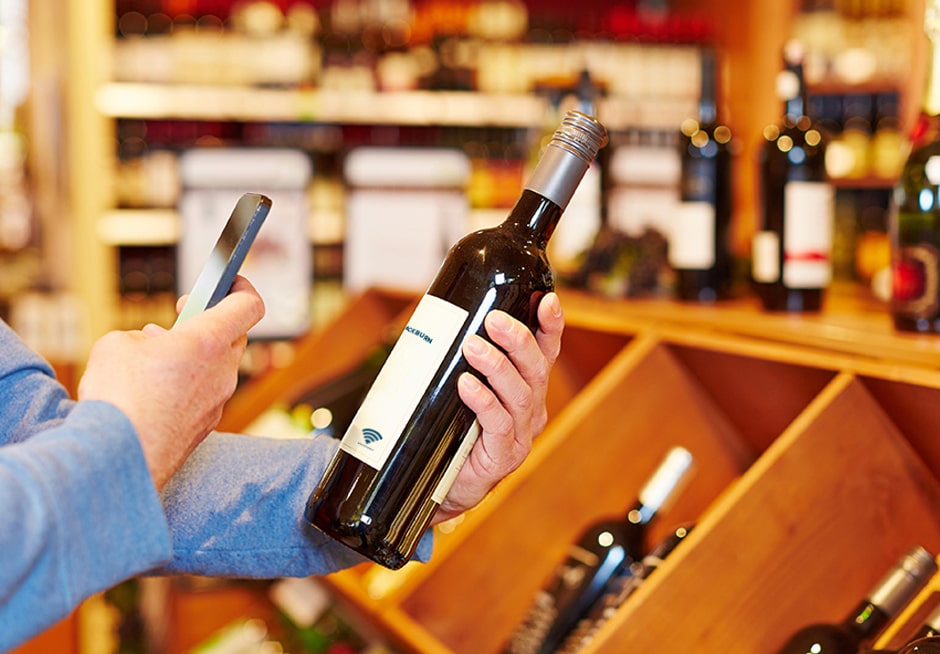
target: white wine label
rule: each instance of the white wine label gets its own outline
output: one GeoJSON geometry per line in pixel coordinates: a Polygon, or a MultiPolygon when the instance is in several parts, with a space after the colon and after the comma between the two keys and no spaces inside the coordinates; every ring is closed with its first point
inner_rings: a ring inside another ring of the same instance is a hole
{"type": "Polygon", "coordinates": [[[834,187],[824,182],[788,182],[784,190],[783,271],[783,284],[789,288],[826,288],[831,280],[832,272],[831,258],[834,223],[834,187]]]}
{"type": "Polygon", "coordinates": [[[680,203],[676,216],[669,244],[668,256],[670,265],[677,269],[709,269],[715,265],[715,207],[707,202],[696,202],[690,201],[680,203]]]}
{"type": "Polygon", "coordinates": [[[777,233],[772,231],[759,231],[754,234],[752,240],[752,276],[755,282],[762,283],[774,283],[778,281],[780,276],[779,245],[779,237],[777,233]]]}
{"type": "Polygon", "coordinates": [[[449,490],[472,449],[480,433],[479,423],[475,421],[464,437],[458,451],[432,495],[432,500],[439,504],[443,503],[449,490]]]}
{"type": "Polygon", "coordinates": [[[375,469],[379,469],[383,466],[411,416],[455,340],[459,335],[468,314],[466,310],[434,296],[425,295],[419,303],[368,393],[341,442],[340,448],[375,469]]]}

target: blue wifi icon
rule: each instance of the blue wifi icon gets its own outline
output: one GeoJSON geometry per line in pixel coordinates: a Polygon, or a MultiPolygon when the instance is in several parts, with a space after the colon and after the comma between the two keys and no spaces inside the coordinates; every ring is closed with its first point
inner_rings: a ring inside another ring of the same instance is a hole
{"type": "Polygon", "coordinates": [[[381,433],[374,429],[370,428],[366,428],[362,430],[363,439],[366,444],[369,445],[381,440],[383,437],[381,433]]]}

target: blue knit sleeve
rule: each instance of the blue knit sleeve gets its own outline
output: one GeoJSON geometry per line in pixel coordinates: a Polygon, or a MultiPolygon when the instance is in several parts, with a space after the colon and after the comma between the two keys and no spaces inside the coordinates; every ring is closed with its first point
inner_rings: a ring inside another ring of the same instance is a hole
{"type": "Polygon", "coordinates": [[[136,436],[128,419],[113,406],[99,402],[79,402],[59,426],[43,431],[25,442],[0,446],[0,505],[4,514],[0,536],[0,651],[6,651],[68,615],[82,600],[144,570],[154,567],[169,559],[170,545],[165,518],[136,436]]]}
{"type": "MultiPolygon", "coordinates": [[[[203,442],[163,490],[163,501],[173,540],[173,560],[161,572],[183,572],[203,575],[261,578],[326,574],[363,562],[361,556],[306,524],[302,516],[306,500],[317,484],[336,448],[338,442],[328,437],[304,439],[275,439],[215,432],[203,442]]],[[[422,541],[415,559],[425,561],[431,557],[432,539],[430,530],[422,541]]]]}

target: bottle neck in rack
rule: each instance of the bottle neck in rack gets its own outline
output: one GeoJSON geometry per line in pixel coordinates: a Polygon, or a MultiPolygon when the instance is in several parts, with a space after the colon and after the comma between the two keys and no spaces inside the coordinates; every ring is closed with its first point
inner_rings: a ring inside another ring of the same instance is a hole
{"type": "Polygon", "coordinates": [[[865,600],[859,604],[853,612],[844,620],[843,624],[847,630],[854,634],[858,643],[866,642],[876,636],[887,623],[889,619],[889,615],[872,602],[865,600]]]}

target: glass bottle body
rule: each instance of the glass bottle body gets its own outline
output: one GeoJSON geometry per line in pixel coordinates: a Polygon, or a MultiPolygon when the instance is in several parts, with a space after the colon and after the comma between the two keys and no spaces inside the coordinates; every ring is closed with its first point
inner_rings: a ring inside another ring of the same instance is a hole
{"type": "Polygon", "coordinates": [[[787,118],[780,127],[767,127],[760,162],[761,208],[761,229],[755,234],[752,254],[754,261],[753,276],[763,307],[769,311],[817,311],[821,309],[824,292],[831,279],[831,258],[834,200],[834,191],[826,179],[823,137],[806,115],[794,119],[787,118]]]}
{"type": "MultiPolygon", "coordinates": [[[[307,520],[336,539],[390,568],[400,568],[412,555],[475,438],[477,429],[475,415],[461,401],[456,391],[457,378],[471,369],[459,352],[464,338],[475,333],[484,336],[483,319],[490,310],[500,309],[533,328],[537,328],[537,306],[542,296],[553,288],[553,278],[545,252],[545,239],[531,226],[557,222],[562,209],[529,189],[525,191],[504,224],[469,235],[454,246],[426,295],[457,309],[453,312],[462,319],[449,339],[444,355],[384,462],[378,467],[343,449],[337,453],[307,506],[307,520]]],[[[431,331],[410,320],[406,332],[418,339],[430,339],[431,331]]],[[[388,362],[396,355],[394,347],[388,362]]]]}
{"type": "Polygon", "coordinates": [[[710,302],[729,296],[732,267],[730,248],[730,232],[732,209],[732,134],[730,128],[719,119],[718,76],[717,54],[707,47],[701,51],[701,83],[698,115],[681,122],[679,138],[680,172],[680,202],[669,241],[668,258],[676,278],[676,297],[686,301],[710,302]]]}
{"type": "MultiPolygon", "coordinates": [[[[892,249],[892,287],[891,310],[894,325],[898,330],[935,333],[940,332],[940,209],[940,141],[922,137],[921,143],[915,146],[905,164],[894,194],[894,205],[889,226],[892,249]]],[[[936,123],[940,118],[924,116],[921,122],[936,123]]],[[[925,137],[936,129],[925,129],[925,137]]]]}
{"type": "Polygon", "coordinates": [[[692,121],[695,125],[686,124],[680,140],[681,175],[680,189],[681,201],[674,233],[670,240],[669,253],[670,263],[676,274],[676,295],[681,300],[707,302],[725,298],[730,294],[732,264],[729,244],[732,208],[731,153],[730,145],[731,133],[728,127],[717,122],[703,123],[692,121]]]}
{"type": "Polygon", "coordinates": [[[888,615],[882,610],[866,600],[853,610],[851,617],[840,623],[811,625],[797,631],[778,652],[778,654],[806,654],[810,652],[814,654],[857,654],[859,647],[874,637],[888,622],[888,615]]]}

